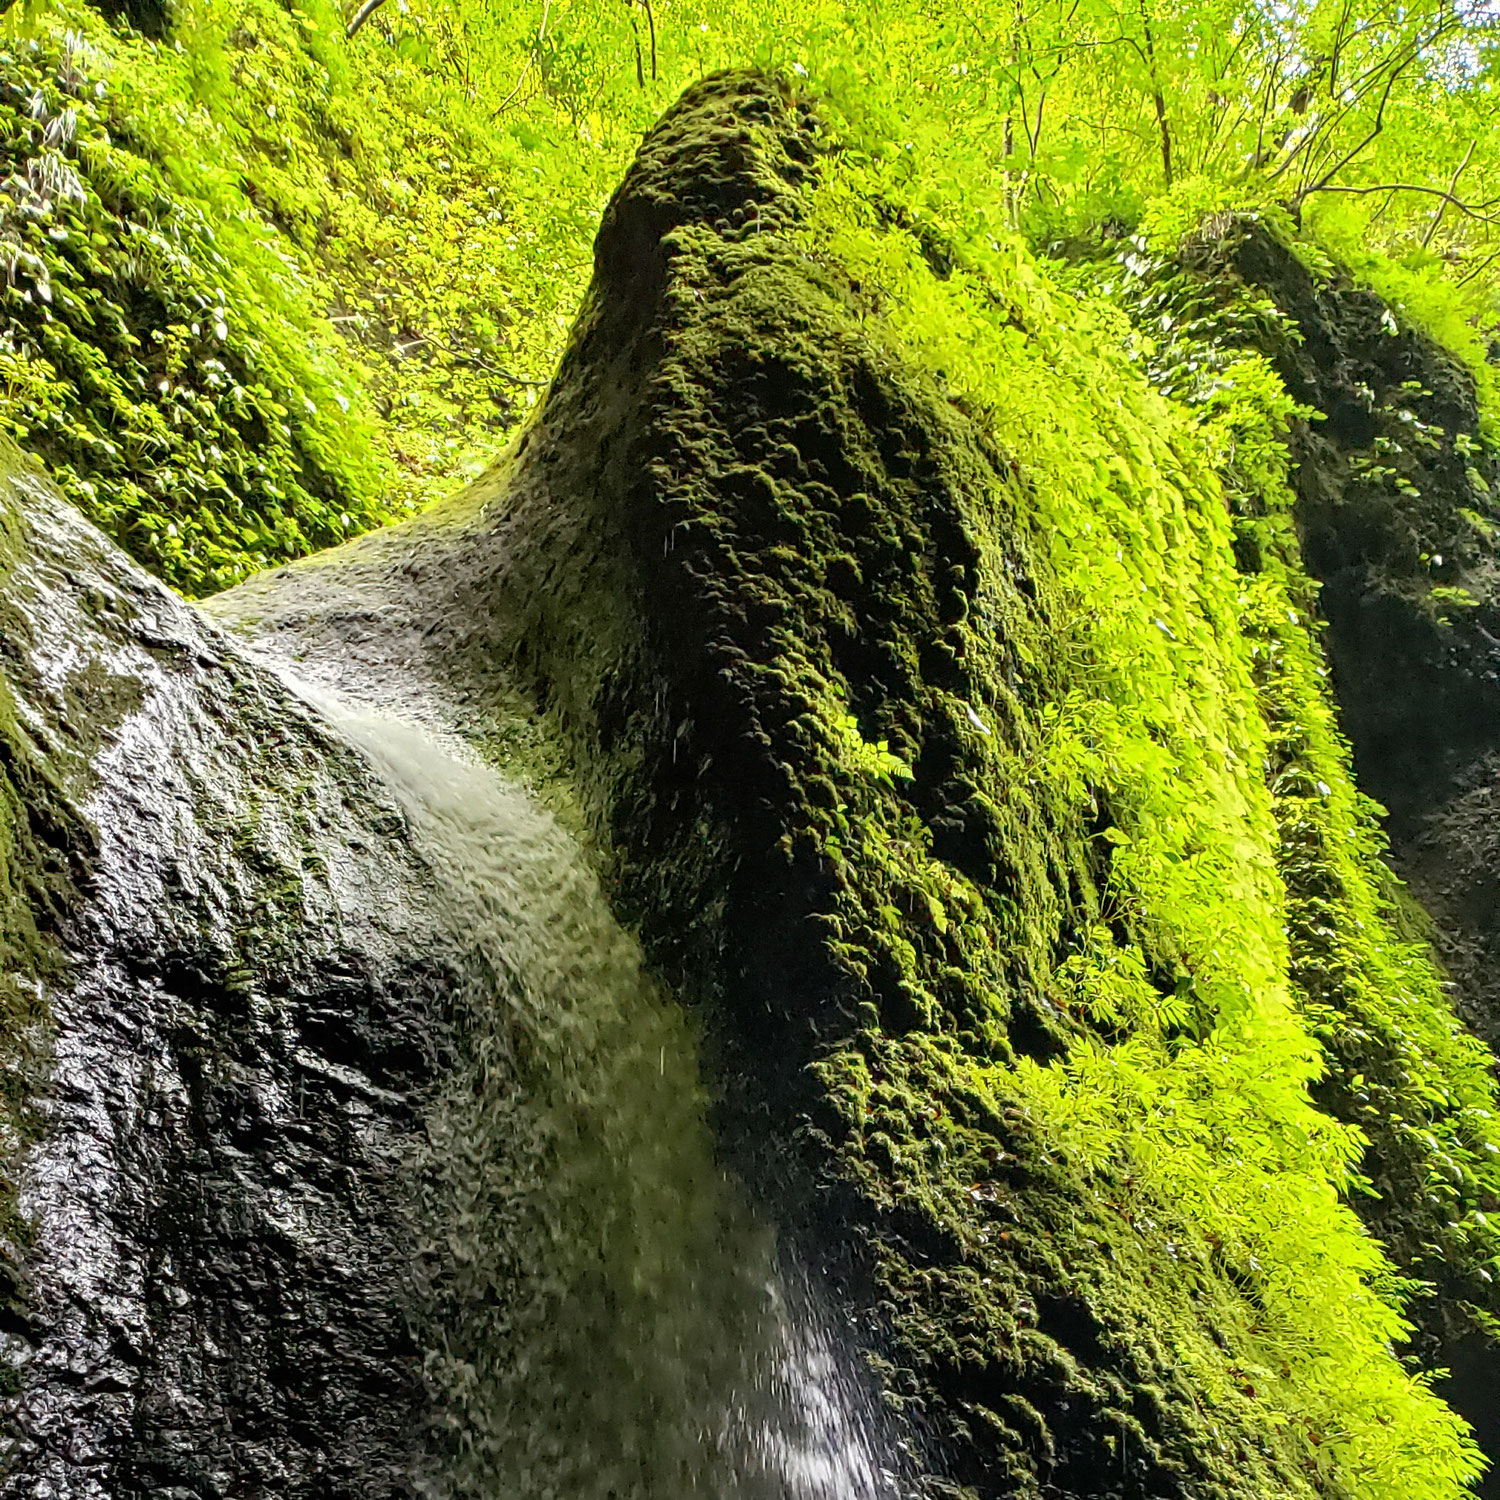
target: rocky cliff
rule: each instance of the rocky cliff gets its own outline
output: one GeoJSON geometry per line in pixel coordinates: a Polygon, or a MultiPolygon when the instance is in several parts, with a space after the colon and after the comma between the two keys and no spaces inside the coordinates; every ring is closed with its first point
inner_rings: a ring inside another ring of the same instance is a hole
{"type": "MultiPolygon", "coordinates": [[[[425,1112],[463,1062],[466,946],[381,769],[284,687],[284,675],[412,723],[527,788],[585,840],[656,981],[697,1019],[720,1167],[826,1301],[880,1414],[863,1425],[900,1493],[994,1497],[1454,1496],[1478,1465],[1455,1419],[1393,1351],[1413,1289],[1394,1274],[1451,1270],[1428,1324],[1483,1346],[1497,1167],[1489,1057],[1457,1022],[1440,971],[1386,874],[1374,811],[1357,796],[1323,664],[1319,609],[1361,777],[1393,806],[1396,846],[1471,1020],[1484,1027],[1488,870],[1472,828],[1486,786],[1494,626],[1484,546],[1495,498],[1462,370],[1408,334],[1371,410],[1417,380],[1433,391],[1406,404],[1433,457],[1370,500],[1350,476],[1398,408],[1360,429],[1346,398],[1398,343],[1273,345],[1286,364],[1232,422],[1263,424],[1260,465],[1240,487],[1198,424],[1151,389],[1116,314],[1061,287],[1017,246],[945,244],[846,163],[810,105],[775,80],[741,74],[701,84],[656,128],[604,216],[591,290],[545,402],[515,447],[471,491],[405,525],[251,581],[195,614],[134,571],[29,475],[7,486],[5,915],[18,1195],[11,1204],[16,1493],[345,1495],[469,1481],[429,1418],[453,1393],[420,1377],[496,1284],[431,1266],[421,1273],[425,1112]],[[1373,1193],[1367,1233],[1347,1204],[1373,1193]]],[[[768,1493],[822,1496],[805,1469],[768,1493]]],[[[647,1462],[620,1493],[665,1493],[647,1462]]],[[[1291,319],[1330,305],[1310,278],[1291,319]]]]}

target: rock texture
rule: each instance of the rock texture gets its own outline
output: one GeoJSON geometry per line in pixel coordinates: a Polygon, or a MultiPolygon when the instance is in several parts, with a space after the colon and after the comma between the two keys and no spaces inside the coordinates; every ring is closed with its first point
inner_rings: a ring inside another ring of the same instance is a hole
{"type": "MultiPolygon", "coordinates": [[[[1250,342],[1268,354],[1289,393],[1313,414],[1292,424],[1290,443],[1298,564],[1321,585],[1316,596],[1343,729],[1351,743],[1361,787],[1384,806],[1393,866],[1408,888],[1412,936],[1433,945],[1446,969],[1456,1008],[1493,1049],[1500,1041],[1500,566],[1495,559],[1497,467],[1483,443],[1474,376],[1461,361],[1342,272],[1316,276],[1293,249],[1262,224],[1239,220],[1189,246],[1178,262],[1211,305],[1225,310],[1246,290],[1269,298],[1275,317],[1227,333],[1220,312],[1208,310],[1203,326],[1219,329],[1227,344],[1250,342]]],[[[1430,1367],[1453,1370],[1445,1391],[1473,1424],[1488,1454],[1500,1454],[1500,1430],[1492,1395],[1500,1364],[1498,1346],[1460,1308],[1466,1302],[1494,1311],[1494,1287],[1466,1279],[1433,1252],[1434,1228],[1424,1217],[1425,1186],[1399,1145],[1376,1135],[1376,1158],[1368,1165],[1382,1196],[1360,1206],[1398,1261],[1443,1289],[1441,1297],[1418,1306],[1420,1355],[1430,1367]]],[[[1399,1036],[1340,1041],[1352,1074],[1401,1065],[1399,1036]]],[[[1327,1088],[1328,1106],[1345,1118],[1360,1118],[1353,1099],[1327,1088]]],[[[1500,1476],[1492,1468],[1479,1493],[1500,1497],[1500,1476]]],[[[1251,549],[1242,561],[1251,573],[1261,564],[1251,549]]]]}
{"type": "Polygon", "coordinates": [[[929,372],[903,367],[861,321],[857,291],[807,254],[799,237],[818,122],[771,81],[734,76],[700,85],[656,129],[609,208],[597,245],[595,281],[546,402],[513,454],[455,505],[310,565],[262,576],[212,606],[270,649],[358,677],[417,658],[459,703],[474,735],[542,772],[570,762],[579,806],[612,866],[611,888],[659,974],[707,1017],[725,1144],[740,1171],[834,1286],[900,1423],[909,1484],[926,1494],[1265,1498],[1313,1493],[1301,1456],[1265,1418],[1247,1382],[1207,1402],[1186,1357],[1231,1363],[1234,1288],[1222,1269],[1181,1254],[1166,1231],[1095,1206],[1016,1107],[993,1103],[968,1085],[969,1063],[1056,1056],[1071,1030],[1044,994],[1050,970],[1080,925],[1098,918],[1107,807],[1081,819],[1027,766],[1043,706],[1058,692],[1053,593],[1022,476],[929,372]],[[534,711],[542,732],[522,743],[485,724],[502,682],[534,711]],[[905,757],[916,776],[882,783],[880,754],[905,757]]]}
{"type": "Polygon", "coordinates": [[[10,452],[0,484],[6,543],[4,785],[15,818],[3,868],[35,878],[10,896],[4,955],[8,1009],[25,1015],[8,1076],[12,1109],[22,1080],[30,1097],[12,1121],[30,1139],[7,1224],[11,1281],[5,1328],[13,1433],[0,1493],[15,1498],[406,1495],[422,1428],[423,1381],[398,1294],[412,1254],[410,1216],[398,1172],[443,1048],[445,963],[401,814],[370,772],[269,675],[79,519],[10,452]]]}
{"type": "MultiPolygon", "coordinates": [[[[1479,441],[1479,413],[1473,378],[1460,362],[1409,325],[1400,326],[1377,297],[1343,282],[1320,288],[1296,262],[1253,239],[1241,250],[1237,270],[1272,291],[1302,338],[1280,348],[1278,362],[1291,393],[1325,415],[1323,422],[1300,425],[1295,440],[1297,517],[1307,569],[1323,583],[1320,598],[1343,728],[1350,738],[1362,785],[1387,808],[1394,866],[1433,925],[1429,932],[1453,982],[1456,1006],[1493,1048],[1500,1043],[1500,577],[1488,502],[1499,476],[1479,441]]],[[[1500,1426],[1493,1400],[1500,1350],[1492,1339],[1454,1319],[1433,1364],[1454,1370],[1450,1393],[1491,1454],[1500,1454],[1500,1426]]],[[[1486,1497],[1500,1496],[1500,1476],[1493,1469],[1480,1489],[1486,1497]]]]}

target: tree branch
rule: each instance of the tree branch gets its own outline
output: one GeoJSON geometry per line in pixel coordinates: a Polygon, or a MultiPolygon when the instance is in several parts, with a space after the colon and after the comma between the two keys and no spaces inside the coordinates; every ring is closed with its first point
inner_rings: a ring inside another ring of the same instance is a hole
{"type": "Polygon", "coordinates": [[[1141,0],[1140,11],[1143,27],[1146,54],[1153,93],[1152,97],[1159,133],[1165,185],[1169,188],[1173,185],[1172,141],[1164,96],[1156,64],[1153,36],[1145,5],[1145,0],[1141,0]]]}
{"type": "Polygon", "coordinates": [[[1443,207],[1452,207],[1461,213],[1481,223],[1492,224],[1500,223],[1500,214],[1486,211],[1498,200],[1491,200],[1479,205],[1467,204],[1446,190],[1418,184],[1390,183],[1357,186],[1332,184],[1325,181],[1305,188],[1297,196],[1298,202],[1314,192],[1331,192],[1358,195],[1387,192],[1412,192],[1436,197],[1443,200],[1443,207]]]}
{"type": "Polygon", "coordinates": [[[543,13],[536,40],[528,53],[526,61],[514,87],[509,94],[495,110],[493,117],[497,118],[515,99],[520,92],[539,54],[541,45],[544,41],[550,13],[551,0],[545,0],[543,13]]]}
{"type": "Polygon", "coordinates": [[[376,11],[384,4],[386,0],[364,0],[346,27],[346,39],[352,39],[376,11]]]}
{"type": "Polygon", "coordinates": [[[632,29],[635,40],[635,56],[638,87],[645,88],[645,80],[640,36],[635,14],[636,5],[641,6],[646,12],[650,34],[651,64],[651,75],[654,82],[658,77],[657,42],[653,8],[650,0],[625,0],[630,11],[632,29]]]}
{"type": "MultiPolygon", "coordinates": [[[[1445,200],[1439,204],[1428,227],[1423,236],[1421,244],[1424,249],[1429,246],[1438,229],[1450,201],[1445,200]]],[[[1471,139],[1467,152],[1453,174],[1448,190],[1450,200],[1455,192],[1460,178],[1472,158],[1477,145],[1477,139],[1471,139]]]]}
{"type": "MultiPolygon", "coordinates": [[[[1313,190],[1318,190],[1362,152],[1383,130],[1385,112],[1395,85],[1424,51],[1443,39],[1457,23],[1452,16],[1441,16],[1432,30],[1397,49],[1391,58],[1371,66],[1349,86],[1350,95],[1330,117],[1302,136],[1294,148],[1267,178],[1274,181],[1291,168],[1300,155],[1311,161],[1313,146],[1329,144],[1335,130],[1374,90],[1384,68],[1385,74],[1373,127],[1363,138],[1320,177],[1313,190]]],[[[1300,202],[1304,189],[1293,197],[1293,204],[1300,202]]]]}
{"type": "MultiPolygon", "coordinates": [[[[1411,55],[1398,66],[1393,68],[1386,80],[1373,124],[1367,134],[1329,169],[1317,183],[1299,190],[1294,196],[1293,203],[1299,205],[1309,193],[1326,189],[1334,176],[1359,155],[1382,132],[1384,124],[1384,113],[1396,81],[1416,55],[1414,50],[1411,55]]],[[[1295,158],[1295,152],[1270,179],[1274,180],[1295,158]]]]}
{"type": "Polygon", "coordinates": [[[1500,250],[1488,255],[1456,281],[1455,285],[1461,287],[1481,274],[1500,257],[1500,250]]]}

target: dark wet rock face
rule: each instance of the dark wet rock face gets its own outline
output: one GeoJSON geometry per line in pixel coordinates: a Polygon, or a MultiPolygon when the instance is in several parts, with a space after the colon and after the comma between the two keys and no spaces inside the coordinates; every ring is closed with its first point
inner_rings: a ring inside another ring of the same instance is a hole
{"type": "Polygon", "coordinates": [[[1438,947],[1456,983],[1459,1008],[1492,1046],[1500,1042],[1500,567],[1494,545],[1500,511],[1500,470],[1479,439],[1479,415],[1473,377],[1456,358],[1395,317],[1378,298],[1341,280],[1320,283],[1263,229],[1235,238],[1226,260],[1212,268],[1268,292],[1298,335],[1269,349],[1292,395],[1321,414],[1321,420],[1295,425],[1292,442],[1297,523],[1307,570],[1318,579],[1342,727],[1351,741],[1362,787],[1385,806],[1396,867],[1437,926],[1438,947]]]}
{"type": "Polygon", "coordinates": [[[67,956],[42,976],[48,1073],[20,1182],[28,1292],[14,1311],[5,1347],[19,1390],[11,1405],[17,1436],[0,1489],[9,1498],[393,1495],[408,1493],[423,1388],[399,1285],[412,1256],[401,1171],[442,1046],[444,972],[401,814],[366,769],[266,674],[65,509],[47,489],[10,471],[0,497],[20,559],[6,582],[7,611],[26,631],[7,641],[15,719],[10,752],[42,756],[94,847],[54,931],[67,956]]]}

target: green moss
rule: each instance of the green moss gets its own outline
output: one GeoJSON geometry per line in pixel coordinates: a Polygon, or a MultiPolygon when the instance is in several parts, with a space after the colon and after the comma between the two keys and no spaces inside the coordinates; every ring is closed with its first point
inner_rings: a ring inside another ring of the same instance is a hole
{"type": "Polygon", "coordinates": [[[359,401],[309,334],[317,315],[277,284],[272,246],[235,236],[212,205],[181,190],[132,111],[140,103],[113,77],[108,56],[72,32],[65,39],[11,37],[0,57],[0,165],[13,185],[0,216],[0,240],[9,270],[0,311],[0,425],[41,460],[69,499],[151,570],[191,594],[219,588],[251,569],[331,543],[385,518],[366,419],[328,416],[359,401]]]}
{"type": "Polygon", "coordinates": [[[600,189],[591,174],[615,171],[613,154],[572,150],[520,118],[496,128],[490,110],[433,74],[425,47],[370,27],[349,47],[337,6],[316,0],[293,10],[271,0],[173,6],[171,34],[149,37],[108,23],[83,0],[12,8],[0,27],[0,259],[0,427],[40,458],[68,498],[152,571],[185,593],[201,595],[399,516],[477,475],[541,390],[582,283],[600,189]],[[544,162],[551,190],[534,187],[544,162]]]}
{"type": "MultiPolygon", "coordinates": [[[[930,1443],[923,1462],[974,1494],[1456,1496],[1478,1463],[1458,1421],[1394,1357],[1406,1287],[1346,1204],[1365,1139],[1313,1105],[1323,1055],[1289,931],[1304,915],[1281,867],[1290,814],[1265,783],[1279,733],[1259,653],[1276,616],[1311,664],[1316,648],[1295,576],[1241,573],[1224,444],[1252,477],[1283,475],[1287,392],[1247,354],[1228,364],[1264,398],[1253,414],[1210,402],[1206,425],[1151,391],[1118,312],[1058,287],[1014,240],[968,240],[927,219],[854,151],[821,155],[815,117],[769,82],[737,78],[696,89],[654,134],[605,218],[595,287],[550,399],[522,455],[508,544],[545,583],[513,661],[577,754],[587,798],[619,861],[617,890],[665,977],[710,1008],[743,1169],[763,1185],[860,1312],[886,1396],[930,1443]]],[[[1331,728],[1315,752],[1340,794],[1340,831],[1366,826],[1331,728]]],[[[1314,725],[1332,720],[1317,676],[1295,682],[1314,725]]],[[[1407,976],[1418,959],[1393,946],[1385,959],[1407,976]]],[[[1368,836],[1349,856],[1369,880],[1368,836]]]]}
{"type": "MultiPolygon", "coordinates": [[[[1484,464],[1473,420],[1442,405],[1440,416],[1426,409],[1421,380],[1386,399],[1391,378],[1372,360],[1341,378],[1368,382],[1369,432],[1351,459],[1306,424],[1322,414],[1290,400],[1274,359],[1296,379],[1303,333],[1272,295],[1300,314],[1325,354],[1329,338],[1313,322],[1345,316],[1354,326],[1373,322],[1384,345],[1399,343],[1398,374],[1423,373],[1436,387],[1452,381],[1439,350],[1392,330],[1366,296],[1322,256],[1322,310],[1308,308],[1307,253],[1241,215],[1173,243],[1174,255],[1162,258],[1139,241],[1121,258],[1088,271],[1129,309],[1153,384],[1194,411],[1211,443],[1231,501],[1255,679],[1269,731],[1265,768],[1277,824],[1277,866],[1286,890],[1291,982],[1300,1007],[1329,1064],[1315,1091],[1321,1105],[1367,1139],[1354,1203],[1412,1286],[1408,1310],[1425,1334],[1418,1351],[1427,1364],[1456,1330],[1489,1324],[1500,1311],[1492,1205],[1500,1201],[1500,1137],[1490,1054],[1457,1020],[1434,950],[1435,930],[1390,874],[1380,808],[1355,790],[1349,747],[1337,724],[1317,600],[1291,516],[1299,501],[1289,484],[1289,443],[1299,430],[1301,529],[1316,536],[1331,512],[1355,535],[1372,527],[1363,510],[1393,539],[1369,545],[1421,617],[1442,592],[1418,554],[1443,551],[1461,568],[1466,551],[1449,518],[1459,458],[1484,464]],[[1235,267],[1255,266],[1270,284],[1248,284],[1235,267]],[[1384,458],[1380,477],[1373,473],[1372,452],[1384,458]]],[[[1487,481],[1473,504],[1492,505],[1487,481]]],[[[1305,376],[1297,383],[1312,398],[1316,383],[1305,376]]]]}

